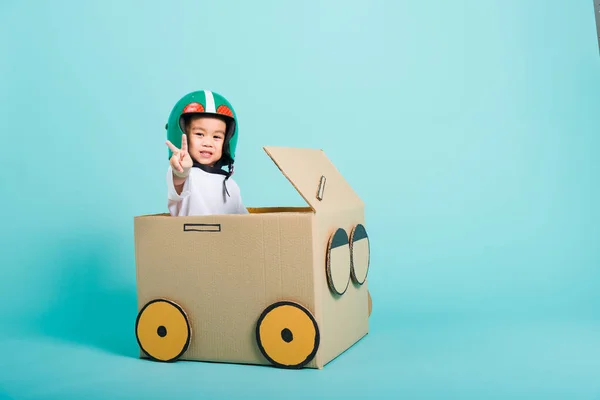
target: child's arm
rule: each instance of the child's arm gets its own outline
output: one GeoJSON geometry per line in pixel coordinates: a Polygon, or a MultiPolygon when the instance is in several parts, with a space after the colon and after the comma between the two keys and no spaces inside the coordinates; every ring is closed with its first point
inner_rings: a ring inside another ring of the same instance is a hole
{"type": "Polygon", "coordinates": [[[185,183],[187,179],[187,175],[186,177],[178,177],[174,169],[173,172],[173,183],[175,190],[179,196],[180,195],[181,195],[185,183]]]}
{"type": "Polygon", "coordinates": [[[175,147],[168,139],[166,143],[172,151],[173,154],[170,160],[170,164],[173,172],[173,184],[178,195],[182,193],[183,188],[189,174],[189,172],[193,164],[192,160],[188,152],[187,138],[185,134],[182,137],[182,146],[181,150],[175,147]]]}

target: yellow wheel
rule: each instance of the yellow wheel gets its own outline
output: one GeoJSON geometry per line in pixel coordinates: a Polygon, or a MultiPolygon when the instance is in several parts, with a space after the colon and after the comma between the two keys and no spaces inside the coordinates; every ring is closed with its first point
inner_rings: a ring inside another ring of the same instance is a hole
{"type": "Polygon", "coordinates": [[[271,305],[261,314],[256,327],[256,337],[259,349],[269,362],[278,367],[285,368],[301,368],[311,361],[317,353],[320,341],[320,333],[315,318],[306,308],[296,303],[288,301],[281,301],[271,305]]]}
{"type": "Polygon", "coordinates": [[[139,313],[136,322],[136,335],[139,346],[151,359],[158,361],[163,361],[168,362],[177,360],[187,349],[189,345],[191,336],[191,330],[187,316],[181,307],[172,301],[163,299],[157,299],[151,301],[145,305],[139,313]]]}

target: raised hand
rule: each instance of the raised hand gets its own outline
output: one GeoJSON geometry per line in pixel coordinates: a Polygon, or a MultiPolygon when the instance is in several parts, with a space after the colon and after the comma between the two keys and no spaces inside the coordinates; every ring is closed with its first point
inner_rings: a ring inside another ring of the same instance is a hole
{"type": "Polygon", "coordinates": [[[173,154],[170,160],[170,164],[172,168],[174,173],[178,176],[183,177],[187,177],[192,166],[193,166],[193,162],[188,152],[187,136],[184,133],[182,136],[182,147],[183,148],[179,149],[175,146],[168,140],[166,142],[167,146],[172,150],[173,154]]]}

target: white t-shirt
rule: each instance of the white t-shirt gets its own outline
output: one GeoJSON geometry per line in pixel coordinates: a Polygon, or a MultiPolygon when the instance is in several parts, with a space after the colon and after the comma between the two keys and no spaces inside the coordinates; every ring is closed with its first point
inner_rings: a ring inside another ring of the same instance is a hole
{"type": "Polygon", "coordinates": [[[230,194],[224,193],[223,183],[225,176],[220,174],[210,173],[195,167],[191,168],[180,195],[176,191],[174,186],[172,169],[169,165],[167,173],[168,201],[168,208],[172,216],[189,216],[208,215],[231,214],[247,214],[248,210],[244,206],[242,201],[239,187],[235,181],[230,177],[226,182],[227,190],[230,194]]]}

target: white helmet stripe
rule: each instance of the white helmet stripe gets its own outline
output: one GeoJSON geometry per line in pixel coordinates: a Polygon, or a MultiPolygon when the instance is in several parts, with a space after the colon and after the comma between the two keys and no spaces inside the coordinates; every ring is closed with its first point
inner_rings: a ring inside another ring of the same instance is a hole
{"type": "Polygon", "coordinates": [[[206,108],[205,112],[215,113],[216,112],[215,103],[214,97],[212,92],[207,90],[204,90],[205,95],[206,99],[206,108]]]}

